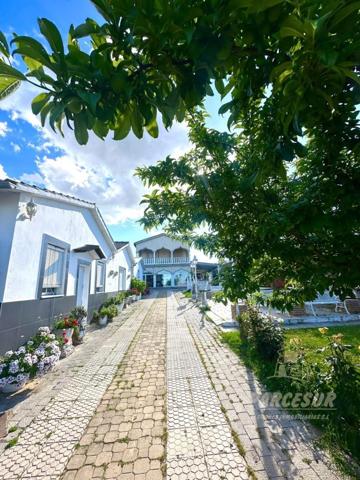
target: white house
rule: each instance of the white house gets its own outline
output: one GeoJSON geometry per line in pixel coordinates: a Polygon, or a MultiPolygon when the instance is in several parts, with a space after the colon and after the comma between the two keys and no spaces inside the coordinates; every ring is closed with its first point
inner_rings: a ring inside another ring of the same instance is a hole
{"type": "Polygon", "coordinates": [[[201,278],[206,274],[212,275],[217,273],[218,269],[218,264],[183,242],[173,239],[163,233],[161,233],[135,242],[136,252],[137,256],[141,258],[142,271],[137,277],[144,279],[149,287],[159,288],[163,287],[190,288],[196,270],[196,277],[201,278]]]}
{"type": "Polygon", "coordinates": [[[0,354],[9,348],[15,348],[22,343],[42,325],[51,325],[59,315],[66,315],[76,305],[86,306],[90,316],[93,310],[99,307],[104,300],[122,290],[128,289],[135,265],[135,260],[129,242],[114,242],[95,204],[11,179],[0,180],[0,354]]]}

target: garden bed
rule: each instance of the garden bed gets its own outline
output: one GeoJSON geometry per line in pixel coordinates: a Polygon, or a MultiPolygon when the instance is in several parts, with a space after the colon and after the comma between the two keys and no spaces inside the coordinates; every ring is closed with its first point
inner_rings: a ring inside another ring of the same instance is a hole
{"type": "MultiPolygon", "coordinates": [[[[303,365],[318,368],[319,374],[308,379],[305,389],[315,389],[319,387],[315,381],[323,378],[325,386],[331,369],[328,360],[332,358],[328,347],[330,342],[334,341],[334,336],[341,334],[338,341],[343,345],[352,345],[352,349],[346,350],[346,356],[350,361],[350,365],[355,368],[356,374],[344,374],[346,392],[339,391],[338,397],[345,398],[336,404],[336,411],[329,412],[327,420],[317,420],[311,419],[311,423],[319,427],[322,432],[320,441],[323,446],[328,448],[342,470],[354,478],[359,474],[357,462],[360,462],[360,406],[355,399],[360,397],[360,385],[359,381],[360,367],[360,326],[339,326],[322,329],[312,328],[291,329],[284,332],[284,358],[294,356],[294,350],[299,350],[299,344],[304,355],[303,365]],[[344,455],[344,451],[352,456],[344,455]],[[352,463],[351,457],[357,461],[352,463]]],[[[240,331],[221,332],[221,339],[241,358],[245,365],[251,368],[270,392],[279,392],[284,393],[301,391],[299,386],[289,378],[281,378],[274,376],[277,366],[277,360],[265,359],[251,342],[242,340],[240,331]]],[[[307,415],[308,411],[299,409],[291,413],[307,415]]],[[[338,387],[334,385],[335,392],[338,387]]],[[[322,387],[326,392],[326,387],[322,386],[322,387]]]]}

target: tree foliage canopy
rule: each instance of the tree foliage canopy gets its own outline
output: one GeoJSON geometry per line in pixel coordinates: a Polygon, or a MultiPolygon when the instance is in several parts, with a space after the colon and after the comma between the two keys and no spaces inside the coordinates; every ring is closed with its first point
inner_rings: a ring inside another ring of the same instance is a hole
{"type": "Polygon", "coordinates": [[[359,200],[360,178],[359,155],[349,150],[345,136],[335,128],[333,132],[319,131],[309,141],[306,151],[282,175],[271,171],[263,178],[256,166],[258,158],[267,154],[260,118],[256,127],[259,135],[252,131],[250,136],[246,129],[237,136],[206,129],[202,114],[197,113],[189,120],[194,148],[177,160],[169,157],[155,165],[138,169],[138,174],[153,190],[145,198],[146,209],[142,223],[147,228],[163,225],[171,235],[178,235],[223,260],[222,281],[227,297],[233,299],[242,298],[259,291],[260,286],[269,285],[277,278],[286,280],[285,288],[275,290],[273,296],[267,299],[275,307],[286,308],[316,297],[317,292],[327,290],[342,297],[352,295],[352,290],[360,284],[360,204],[359,200]]]}
{"type": "Polygon", "coordinates": [[[182,121],[187,111],[201,103],[207,95],[212,95],[214,87],[224,98],[228,93],[230,100],[221,106],[220,113],[229,113],[229,126],[241,121],[248,108],[256,102],[275,100],[273,113],[279,126],[281,156],[285,159],[293,155],[297,137],[302,131],[335,114],[340,103],[352,100],[343,96],[344,90],[350,90],[360,83],[355,67],[359,64],[360,40],[359,1],[333,0],[322,2],[315,0],[229,0],[178,0],[170,1],[148,0],[91,0],[103,19],[103,23],[88,18],[82,25],[70,26],[67,45],[63,41],[57,27],[48,19],[39,19],[39,28],[46,41],[45,46],[32,37],[14,35],[12,55],[21,56],[26,68],[25,74],[11,66],[9,47],[4,36],[0,36],[0,98],[11,91],[19,82],[27,80],[39,84],[44,91],[33,100],[33,112],[40,115],[43,124],[48,117],[51,126],[60,130],[64,120],[73,128],[78,142],[86,145],[90,129],[103,139],[111,130],[116,141],[126,137],[131,129],[137,137],[142,137],[145,128],[155,138],[158,134],[157,118],[159,113],[166,128],[176,120],[182,121]]]}
{"type": "Polygon", "coordinates": [[[103,139],[111,131],[115,140],[123,140],[131,131],[141,139],[144,129],[155,138],[158,134],[158,118],[168,128],[188,115],[194,149],[176,161],[169,157],[155,166],[139,170],[139,176],[155,189],[145,200],[148,204],[143,223],[147,227],[165,225],[170,232],[193,238],[193,231],[206,225],[210,233],[194,236],[198,245],[230,262],[224,270],[224,284],[229,298],[243,297],[276,278],[284,278],[292,288],[277,291],[272,303],[286,307],[327,288],[345,297],[360,283],[359,135],[357,106],[360,102],[359,60],[360,56],[360,1],[348,0],[256,0],[92,0],[103,20],[99,22],[89,18],[79,26],[71,26],[66,46],[55,24],[46,19],[39,19],[40,30],[46,40],[45,46],[34,38],[14,35],[11,50],[4,35],[0,34],[0,98],[8,94],[24,80],[38,85],[44,90],[33,100],[32,109],[56,131],[66,121],[80,144],[86,144],[90,130],[103,139]],[[238,127],[237,134],[221,133],[205,128],[203,115],[198,110],[206,96],[214,95],[214,88],[224,100],[218,113],[228,115],[228,127],[238,127]],[[21,71],[12,67],[12,56],[21,56],[25,66],[21,71]]]}

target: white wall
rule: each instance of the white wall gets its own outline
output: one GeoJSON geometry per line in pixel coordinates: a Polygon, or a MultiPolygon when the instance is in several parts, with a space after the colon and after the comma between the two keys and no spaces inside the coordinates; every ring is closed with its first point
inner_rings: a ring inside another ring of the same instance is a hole
{"type": "Polygon", "coordinates": [[[136,245],[137,254],[142,250],[146,248],[150,249],[154,251],[163,248],[169,249],[171,252],[175,249],[180,247],[188,249],[190,248],[183,243],[172,239],[165,235],[162,235],[154,238],[150,238],[136,245]]]}
{"type": "MultiPolygon", "coordinates": [[[[3,301],[7,302],[33,299],[37,298],[37,293],[41,250],[43,235],[47,234],[69,244],[71,250],[86,244],[95,244],[100,246],[107,258],[112,254],[111,247],[105,238],[89,209],[59,201],[30,195],[22,192],[19,199],[19,212],[17,216],[12,245],[6,284],[3,301]],[[26,204],[32,197],[37,205],[37,212],[31,221],[22,215],[26,204]]],[[[77,269],[77,259],[82,258],[89,259],[89,254],[76,254],[72,252],[70,256],[67,295],[75,295],[77,269]]],[[[95,265],[92,266],[91,292],[94,293],[95,265]]]]}
{"type": "Polygon", "coordinates": [[[0,192],[0,302],[3,302],[4,291],[11,249],[15,224],[18,211],[18,205],[19,195],[18,193],[0,192]]]}
{"type": "Polygon", "coordinates": [[[121,267],[125,269],[126,280],[125,289],[129,289],[131,281],[132,262],[126,247],[123,249],[119,250],[107,261],[106,268],[106,292],[113,292],[119,290],[119,268],[121,267]]]}

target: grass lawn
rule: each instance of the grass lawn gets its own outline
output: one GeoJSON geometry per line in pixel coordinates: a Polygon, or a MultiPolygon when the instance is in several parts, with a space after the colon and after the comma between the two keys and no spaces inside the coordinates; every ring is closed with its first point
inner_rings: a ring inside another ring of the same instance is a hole
{"type": "Polygon", "coordinates": [[[353,360],[354,364],[360,366],[360,325],[354,325],[352,326],[339,326],[329,327],[326,335],[321,334],[318,328],[307,328],[286,330],[286,348],[290,348],[290,340],[295,337],[299,338],[304,349],[307,352],[309,360],[318,361],[327,354],[323,352],[317,352],[316,349],[320,349],[328,344],[327,337],[333,335],[340,333],[343,334],[342,343],[352,345],[353,349],[349,353],[353,360]]]}
{"type": "MultiPolygon", "coordinates": [[[[325,421],[319,423],[312,421],[323,430],[322,444],[328,448],[343,471],[353,478],[359,478],[349,463],[344,457],[342,448],[346,448],[360,464],[360,406],[349,424],[343,419],[343,415],[347,408],[340,405],[334,413],[325,421]]],[[[301,341],[301,346],[305,351],[308,362],[312,364],[317,363],[321,369],[326,369],[325,360],[329,354],[329,350],[321,351],[322,348],[328,345],[328,339],[331,335],[342,334],[342,343],[354,345],[350,354],[352,362],[360,373],[360,325],[356,326],[338,326],[329,328],[325,335],[321,334],[317,328],[290,329],[285,331],[285,354],[293,349],[291,340],[295,337],[301,341]]],[[[279,391],[286,393],[293,390],[287,379],[273,378],[277,362],[265,361],[255,349],[242,340],[238,331],[222,332],[221,337],[222,342],[227,344],[242,360],[246,366],[250,367],[269,391],[279,391]]],[[[360,388],[360,382],[357,387],[360,388]]],[[[300,413],[308,413],[304,411],[300,413]]]]}

